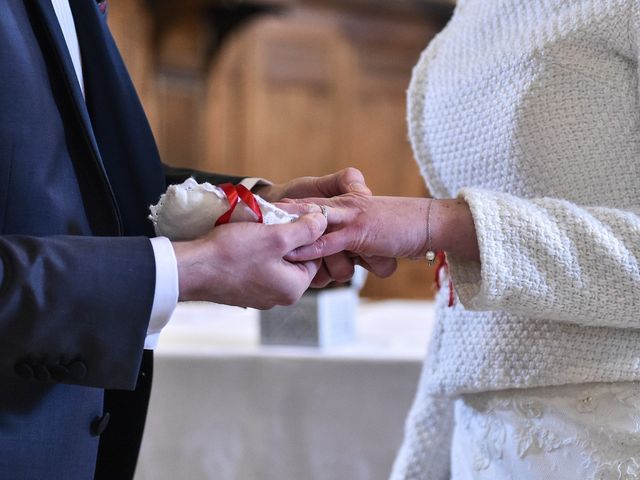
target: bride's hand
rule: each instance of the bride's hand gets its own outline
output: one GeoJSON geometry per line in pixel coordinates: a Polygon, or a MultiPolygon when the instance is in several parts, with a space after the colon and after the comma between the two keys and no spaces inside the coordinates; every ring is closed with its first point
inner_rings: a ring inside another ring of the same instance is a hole
{"type": "Polygon", "coordinates": [[[313,244],[296,250],[289,255],[287,259],[301,261],[333,254],[342,251],[350,251],[362,256],[399,258],[404,257],[414,258],[423,256],[428,249],[449,251],[468,259],[477,260],[479,256],[474,224],[468,205],[461,199],[435,200],[427,198],[393,197],[375,197],[356,194],[344,195],[330,199],[308,199],[296,202],[299,209],[306,212],[320,210],[320,205],[325,206],[328,216],[328,228],[325,234],[313,244]]]}
{"type": "Polygon", "coordinates": [[[425,250],[427,210],[429,199],[394,197],[377,197],[354,194],[348,194],[330,199],[307,199],[302,201],[318,205],[307,207],[312,211],[319,211],[321,204],[327,209],[328,227],[324,236],[312,245],[298,249],[289,256],[294,259],[313,258],[329,255],[342,251],[349,251],[362,255],[394,258],[418,256],[421,250],[425,250]]]}

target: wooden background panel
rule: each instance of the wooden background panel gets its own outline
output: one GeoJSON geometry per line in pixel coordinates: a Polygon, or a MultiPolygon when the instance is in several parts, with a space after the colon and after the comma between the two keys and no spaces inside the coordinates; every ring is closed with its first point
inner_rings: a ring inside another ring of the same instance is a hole
{"type": "Polygon", "coordinates": [[[310,25],[291,23],[283,19],[263,24],[256,38],[256,64],[254,104],[248,130],[249,156],[247,166],[254,171],[267,172],[266,177],[281,181],[300,176],[320,174],[333,169],[340,154],[341,143],[339,130],[340,112],[338,97],[340,82],[333,39],[320,29],[315,29],[310,25]]]}
{"type": "Polygon", "coordinates": [[[327,29],[292,12],[275,18],[267,18],[248,27],[235,42],[244,44],[241,49],[231,45],[220,54],[219,67],[213,70],[209,79],[211,91],[206,129],[207,157],[212,165],[225,165],[242,175],[258,175],[277,181],[284,181],[296,176],[321,174],[333,171],[342,161],[345,139],[344,129],[339,127],[346,110],[341,105],[340,98],[345,87],[341,79],[344,69],[339,66],[341,53],[334,36],[328,33],[327,29]],[[235,132],[233,145],[228,141],[228,130],[235,132]],[[232,78],[228,75],[231,70],[239,73],[232,78]],[[221,131],[214,126],[226,123],[221,131]]]}
{"type": "Polygon", "coordinates": [[[156,78],[156,137],[163,159],[170,159],[167,163],[177,166],[207,170],[210,166],[203,154],[203,148],[201,123],[204,112],[201,101],[204,89],[201,78],[188,73],[166,72],[156,78]]]}
{"type": "Polygon", "coordinates": [[[144,3],[139,1],[112,0],[109,5],[109,12],[108,16],[110,29],[121,52],[139,95],[152,128],[157,131],[157,126],[155,121],[157,117],[156,100],[155,64],[154,60],[153,19],[144,3]],[[131,28],[133,22],[136,28],[131,28]]]}
{"type": "Polygon", "coordinates": [[[206,78],[206,91],[203,99],[204,113],[202,129],[203,133],[203,161],[210,162],[214,171],[242,173],[239,169],[246,163],[247,153],[246,136],[248,119],[254,91],[250,84],[251,74],[251,62],[246,60],[251,56],[253,39],[251,35],[244,35],[229,43],[209,67],[209,73],[206,78]]]}

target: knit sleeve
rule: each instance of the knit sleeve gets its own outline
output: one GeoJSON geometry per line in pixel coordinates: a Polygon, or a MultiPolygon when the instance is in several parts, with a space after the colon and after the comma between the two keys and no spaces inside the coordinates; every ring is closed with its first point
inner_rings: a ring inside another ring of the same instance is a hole
{"type": "Polygon", "coordinates": [[[465,199],[470,206],[476,228],[480,251],[481,263],[463,261],[454,257],[449,258],[450,272],[459,299],[466,309],[482,311],[505,311],[537,318],[558,320],[592,326],[605,326],[625,328],[640,328],[640,207],[638,203],[626,209],[617,209],[598,207],[582,207],[563,200],[546,198],[524,199],[512,195],[473,188],[462,189],[459,196],[465,199]]]}

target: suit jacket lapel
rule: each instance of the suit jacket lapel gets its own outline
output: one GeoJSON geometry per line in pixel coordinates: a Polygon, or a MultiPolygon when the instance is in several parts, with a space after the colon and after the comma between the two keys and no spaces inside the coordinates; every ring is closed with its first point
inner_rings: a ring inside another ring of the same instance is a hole
{"type": "Polygon", "coordinates": [[[156,202],[166,187],[162,168],[155,141],[143,109],[127,70],[106,23],[106,16],[94,0],[71,0],[70,3],[81,48],[85,85],[86,103],[104,165],[118,203],[121,207],[121,217],[126,235],[153,235],[152,223],[147,220],[149,205],[156,202]]]}
{"type": "Polygon", "coordinates": [[[86,130],[92,131],[88,114],[85,104],[83,95],[77,80],[77,76],[60,26],[54,10],[50,0],[35,0],[35,4],[43,22],[44,27],[46,28],[50,39],[57,54],[57,60],[64,74],[66,83],[70,94],[73,100],[86,130]]]}
{"type": "Polygon", "coordinates": [[[56,15],[50,0],[28,0],[33,6],[35,11],[38,15],[51,43],[56,55],[56,61],[63,75],[70,101],[72,102],[79,128],[81,128],[92,164],[91,166],[83,165],[78,168],[80,182],[91,181],[97,188],[93,198],[85,198],[94,214],[100,209],[99,218],[93,221],[95,233],[99,235],[113,235],[122,233],[122,227],[118,207],[105,170],[103,164],[89,114],[65,40],[56,15]],[[100,204],[105,202],[105,197],[111,208],[106,209],[100,204]],[[99,198],[100,194],[104,195],[99,198]]]}

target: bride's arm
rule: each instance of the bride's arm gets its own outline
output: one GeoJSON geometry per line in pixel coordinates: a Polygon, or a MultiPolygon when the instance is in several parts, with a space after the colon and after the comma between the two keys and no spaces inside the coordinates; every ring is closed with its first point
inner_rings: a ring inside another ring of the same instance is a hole
{"type": "Polygon", "coordinates": [[[443,250],[462,259],[480,262],[480,257],[477,236],[473,218],[468,204],[463,199],[449,199],[441,200],[433,199],[429,217],[430,225],[429,229],[433,240],[432,250],[443,250]]]}
{"type": "Polygon", "coordinates": [[[333,230],[310,247],[302,247],[301,252],[316,255],[320,252],[343,248],[361,253],[397,256],[420,256],[428,249],[425,220],[428,216],[433,249],[447,251],[450,274],[460,301],[468,310],[501,311],[533,318],[554,319],[589,326],[625,328],[640,328],[638,309],[640,302],[640,208],[636,199],[630,197],[626,208],[580,205],[558,198],[520,198],[510,194],[475,188],[463,188],[459,200],[434,200],[429,211],[429,200],[392,197],[373,197],[369,200],[340,197],[330,204],[329,215],[333,230]]]}

